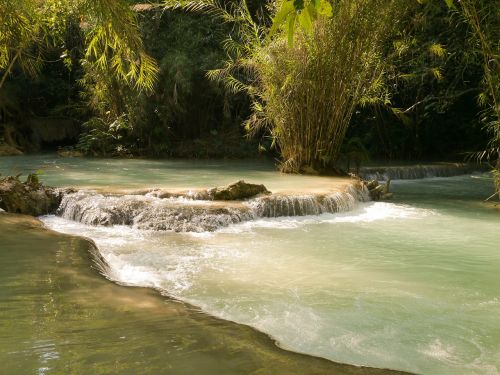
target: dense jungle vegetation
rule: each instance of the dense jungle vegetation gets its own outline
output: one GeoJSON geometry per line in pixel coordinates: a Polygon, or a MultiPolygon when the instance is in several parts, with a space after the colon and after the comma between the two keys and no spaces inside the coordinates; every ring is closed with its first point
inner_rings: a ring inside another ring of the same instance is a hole
{"type": "Polygon", "coordinates": [[[469,156],[493,163],[500,170],[499,80],[500,2],[496,0],[368,0],[292,0],[269,2],[258,0],[208,0],[156,3],[104,0],[0,0],[0,142],[28,153],[67,147],[87,155],[104,156],[193,157],[250,157],[268,153],[280,159],[282,171],[295,172],[337,171],[371,158],[393,160],[462,160],[469,156]]]}

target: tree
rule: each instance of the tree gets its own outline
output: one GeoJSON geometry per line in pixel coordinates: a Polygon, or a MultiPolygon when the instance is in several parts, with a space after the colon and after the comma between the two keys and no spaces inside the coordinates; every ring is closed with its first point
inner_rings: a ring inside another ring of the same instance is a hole
{"type": "Polygon", "coordinates": [[[246,92],[253,101],[253,114],[246,123],[248,129],[253,132],[266,128],[282,156],[281,170],[287,172],[318,171],[335,167],[343,140],[354,109],[366,94],[376,86],[382,69],[381,48],[394,23],[389,21],[396,16],[394,1],[337,1],[333,7],[319,2],[302,3],[280,2],[274,12],[273,23],[269,29],[267,19],[259,19],[250,13],[245,0],[225,4],[214,0],[183,3],[182,8],[192,11],[204,11],[231,24],[235,32],[223,43],[229,57],[223,67],[209,72],[208,77],[221,81],[233,93],[246,92]],[[297,19],[301,27],[294,27],[297,19]]]}
{"type": "Polygon", "coordinates": [[[0,71],[2,75],[0,82],[0,90],[7,79],[17,68],[31,75],[37,75],[43,62],[43,52],[49,45],[63,45],[64,29],[70,19],[78,20],[85,41],[83,55],[84,62],[90,64],[97,70],[111,75],[119,81],[139,90],[153,91],[157,70],[156,62],[145,53],[141,38],[137,28],[136,15],[124,0],[49,0],[41,2],[26,0],[0,0],[0,71]]]}

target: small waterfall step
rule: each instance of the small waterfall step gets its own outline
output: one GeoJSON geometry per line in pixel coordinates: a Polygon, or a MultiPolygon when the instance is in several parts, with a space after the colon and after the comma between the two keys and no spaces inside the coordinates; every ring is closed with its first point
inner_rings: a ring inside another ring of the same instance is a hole
{"type": "Polygon", "coordinates": [[[56,214],[68,220],[78,221],[88,225],[100,225],[104,226],[119,225],[125,225],[140,229],[161,231],[168,230],[179,232],[195,232],[214,231],[222,227],[262,217],[300,216],[344,212],[354,208],[357,202],[369,200],[368,188],[358,181],[354,180],[341,191],[322,194],[275,194],[263,195],[250,199],[239,201],[215,201],[188,199],[184,197],[176,197],[162,198],[151,195],[108,195],[87,191],[70,192],[64,196],[56,214]]]}
{"type": "Polygon", "coordinates": [[[389,178],[393,180],[410,179],[418,179],[438,177],[450,177],[488,170],[486,166],[482,164],[472,163],[435,163],[433,164],[425,164],[394,166],[383,166],[365,167],[361,168],[359,175],[362,178],[366,180],[388,180],[389,178]]]}

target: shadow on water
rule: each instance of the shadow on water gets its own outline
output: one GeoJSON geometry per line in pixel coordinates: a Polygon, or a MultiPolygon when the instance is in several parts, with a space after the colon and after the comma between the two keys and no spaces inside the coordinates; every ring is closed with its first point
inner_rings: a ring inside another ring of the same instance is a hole
{"type": "Polygon", "coordinates": [[[94,244],[84,239],[63,235],[44,229],[41,223],[31,218],[0,213],[0,354],[1,372],[7,374],[116,374],[295,374],[395,374],[399,372],[337,364],[323,359],[286,351],[277,347],[271,338],[249,327],[211,317],[188,305],[160,296],[155,290],[119,286],[98,275],[94,244]]]}

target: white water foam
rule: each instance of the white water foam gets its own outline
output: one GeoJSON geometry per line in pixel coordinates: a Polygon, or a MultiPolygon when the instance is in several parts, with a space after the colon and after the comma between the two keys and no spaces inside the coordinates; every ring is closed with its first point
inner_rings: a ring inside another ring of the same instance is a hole
{"type": "MultiPolygon", "coordinates": [[[[219,229],[218,232],[225,233],[237,233],[251,230],[255,228],[292,229],[313,224],[359,223],[366,223],[381,220],[414,219],[422,219],[431,216],[439,215],[435,210],[419,208],[404,204],[398,204],[386,202],[367,202],[365,203],[359,203],[357,207],[351,211],[333,214],[327,213],[319,215],[297,216],[274,218],[261,218],[254,220],[237,224],[227,227],[219,229]]],[[[199,235],[198,233],[192,235],[199,235]]]]}

